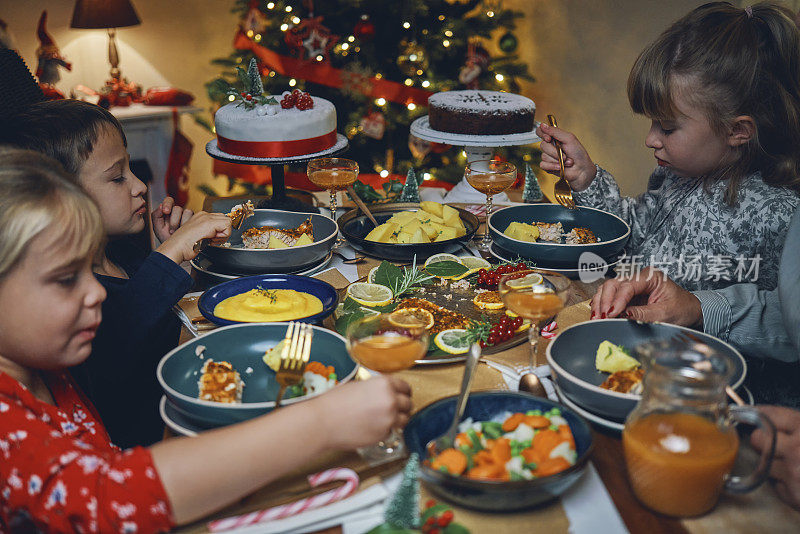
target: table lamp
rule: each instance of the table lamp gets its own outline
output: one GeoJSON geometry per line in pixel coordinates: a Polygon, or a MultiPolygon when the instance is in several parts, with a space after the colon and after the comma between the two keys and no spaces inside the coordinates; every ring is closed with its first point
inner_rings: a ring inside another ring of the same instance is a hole
{"type": "Polygon", "coordinates": [[[110,74],[111,79],[106,82],[106,92],[112,105],[127,105],[130,101],[129,93],[137,93],[137,86],[123,79],[119,67],[119,56],[116,45],[115,38],[116,28],[134,26],[140,24],[140,20],[133,6],[129,0],[77,0],[75,6],[70,27],[80,29],[107,29],[109,37],[108,55],[111,66],[110,74]]]}

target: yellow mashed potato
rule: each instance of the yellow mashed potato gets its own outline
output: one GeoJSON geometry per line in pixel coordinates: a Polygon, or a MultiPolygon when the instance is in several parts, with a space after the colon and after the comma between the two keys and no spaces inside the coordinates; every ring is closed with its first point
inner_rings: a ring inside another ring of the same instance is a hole
{"type": "Polygon", "coordinates": [[[277,289],[272,290],[254,289],[247,292],[222,300],[214,309],[214,314],[223,319],[242,322],[269,322],[288,321],[306,317],[319,313],[324,309],[320,299],[310,294],[293,290],[277,289]]]}

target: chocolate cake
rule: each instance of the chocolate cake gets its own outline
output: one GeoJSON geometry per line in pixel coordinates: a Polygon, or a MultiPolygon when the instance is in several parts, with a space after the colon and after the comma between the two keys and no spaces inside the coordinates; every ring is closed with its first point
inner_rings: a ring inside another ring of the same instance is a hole
{"type": "Polygon", "coordinates": [[[441,92],[432,95],[428,102],[429,122],[430,128],[444,132],[475,135],[498,135],[529,132],[534,129],[535,105],[533,101],[523,96],[504,92],[475,90],[441,92]]]}

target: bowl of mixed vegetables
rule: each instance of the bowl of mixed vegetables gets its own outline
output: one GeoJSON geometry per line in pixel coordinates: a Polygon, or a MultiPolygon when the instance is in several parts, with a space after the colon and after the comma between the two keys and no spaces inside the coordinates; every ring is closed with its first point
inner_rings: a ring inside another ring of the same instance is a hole
{"type": "Polygon", "coordinates": [[[449,425],[455,409],[456,397],[448,397],[428,405],[413,416],[404,430],[404,438],[409,452],[417,452],[422,460],[420,479],[438,496],[465,507],[486,511],[511,511],[532,507],[557,497],[573,484],[582,474],[592,449],[592,433],[588,423],[572,410],[555,402],[523,393],[507,391],[476,392],[470,396],[454,447],[430,454],[426,447],[429,441],[440,436],[449,425]]]}

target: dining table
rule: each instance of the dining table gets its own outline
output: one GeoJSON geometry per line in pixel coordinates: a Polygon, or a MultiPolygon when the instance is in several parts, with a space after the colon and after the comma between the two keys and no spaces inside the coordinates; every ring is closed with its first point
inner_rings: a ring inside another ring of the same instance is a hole
{"type": "MultiPolygon", "coordinates": [[[[736,532],[800,532],[800,513],[779,500],[770,482],[749,493],[737,495],[723,495],[715,509],[700,517],[683,519],[663,516],[648,509],[637,500],[629,485],[619,432],[593,425],[593,448],[589,465],[581,481],[559,498],[531,509],[508,513],[479,512],[441,501],[453,507],[456,521],[474,533],[491,532],[529,532],[535,529],[544,532],[623,532],[657,534],[736,532]]],[[[331,489],[331,484],[311,489],[307,481],[307,475],[334,467],[349,467],[358,473],[361,481],[360,492],[402,471],[404,460],[371,465],[354,452],[332,453],[312,460],[304,468],[291,473],[202,520],[177,528],[174,532],[191,533],[209,532],[208,521],[254,512],[294,501],[331,489]]],[[[463,372],[463,363],[419,365],[395,375],[411,384],[414,411],[442,398],[458,394],[463,372]]],[[[498,353],[484,355],[475,373],[472,391],[509,390],[509,382],[499,369],[523,369],[529,361],[527,338],[518,345],[498,353]]],[[[557,315],[555,332],[590,318],[590,300],[605,279],[590,282],[572,280],[566,307],[557,315]]],[[[329,269],[315,275],[341,291],[350,283],[365,277],[381,260],[367,257],[363,262],[351,266],[335,259],[329,269]]],[[[335,524],[316,529],[301,529],[296,531],[334,533],[353,532],[335,524]]],[[[180,303],[187,316],[196,313],[196,293],[180,303]]],[[[437,499],[423,483],[419,502],[437,499]]],[[[183,327],[181,343],[199,334],[183,327]]],[[[538,348],[541,362],[549,339],[541,338],[538,348]]],[[[167,430],[164,439],[179,439],[174,433],[167,430]]]]}

